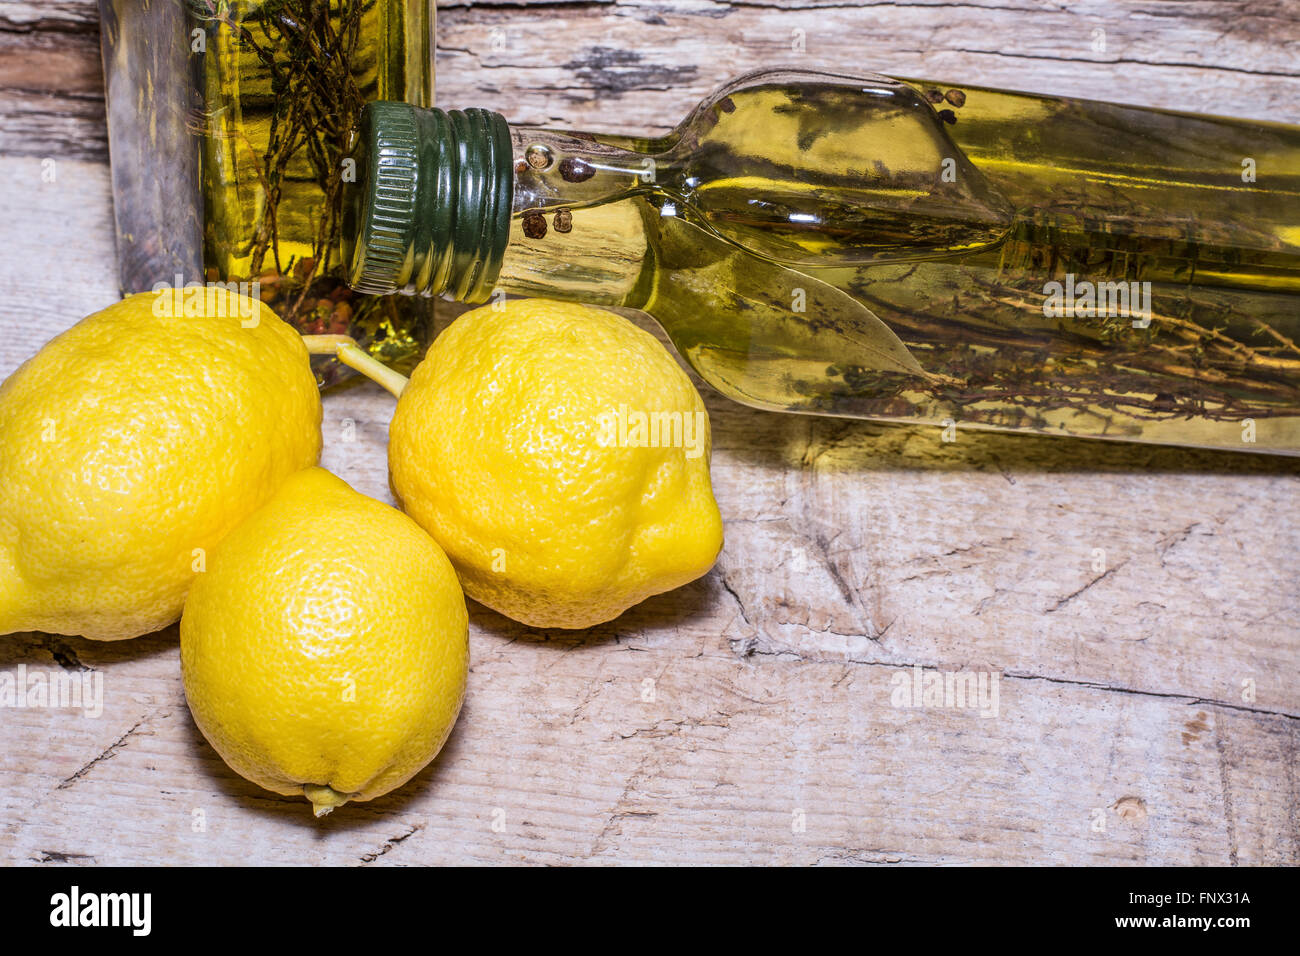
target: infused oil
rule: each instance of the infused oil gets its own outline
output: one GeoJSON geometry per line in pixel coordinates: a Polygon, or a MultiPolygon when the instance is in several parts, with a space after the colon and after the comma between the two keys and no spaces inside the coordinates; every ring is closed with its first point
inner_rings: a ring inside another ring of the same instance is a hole
{"type": "MultiPolygon", "coordinates": [[[[201,35],[203,106],[196,122],[202,141],[200,165],[204,208],[204,262],[208,280],[257,280],[262,298],[284,319],[304,333],[349,334],[389,365],[416,358],[426,341],[429,312],[419,300],[356,295],[345,283],[339,260],[341,189],[356,173],[344,159],[348,138],[366,101],[397,98],[426,106],[432,97],[432,5],[425,0],[251,0],[247,2],[191,2],[191,14],[201,35]]],[[[323,385],[335,381],[342,369],[334,363],[319,366],[323,385]]]]}
{"type": "Polygon", "coordinates": [[[503,258],[500,287],[529,294],[567,295],[650,311],[705,380],[742,403],[789,411],[1300,454],[1300,128],[882,77],[759,74],[721,90],[665,139],[646,140],[516,129],[517,179],[511,240],[503,258]]]}

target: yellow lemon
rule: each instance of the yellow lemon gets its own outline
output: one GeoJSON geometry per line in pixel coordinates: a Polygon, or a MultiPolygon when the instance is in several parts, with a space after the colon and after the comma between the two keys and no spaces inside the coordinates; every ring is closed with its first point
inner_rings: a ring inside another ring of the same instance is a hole
{"type": "Polygon", "coordinates": [[[438,754],[456,719],[464,696],[468,667],[468,629],[464,598],[448,559],[426,533],[399,511],[358,493],[327,471],[313,467],[291,478],[276,495],[224,539],[189,593],[181,625],[181,658],[186,698],[199,729],[232,769],[254,783],[280,794],[307,796],[319,817],[348,800],[369,801],[405,783],[438,754]]]}
{"type": "Polygon", "coordinates": [[[290,475],[315,463],[319,458],[321,406],[307,351],[298,335],[261,303],[217,288],[187,310],[174,308],[171,295],[137,294],[88,317],[51,341],[0,386],[0,634],[32,629],[108,641],[132,637],[162,628],[178,619],[191,581],[221,537],[271,496],[290,475]]]}
{"type": "Polygon", "coordinates": [[[392,486],[403,507],[446,550],[469,596],[516,620],[535,627],[582,628],[610,620],[634,604],[702,576],[714,563],[722,545],[722,523],[711,488],[709,421],[699,394],[676,361],[654,337],[615,313],[586,306],[533,299],[480,308],[461,316],[438,338],[402,393],[390,428],[389,462],[392,486]]]}

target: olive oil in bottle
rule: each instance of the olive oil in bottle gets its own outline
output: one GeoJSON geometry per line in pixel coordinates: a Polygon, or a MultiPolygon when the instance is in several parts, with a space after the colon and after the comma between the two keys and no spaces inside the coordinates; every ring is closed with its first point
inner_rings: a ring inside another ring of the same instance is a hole
{"type": "MultiPolygon", "coordinates": [[[[339,200],[343,184],[354,176],[344,154],[349,135],[365,101],[382,98],[426,106],[432,101],[434,5],[427,0],[100,0],[119,269],[123,293],[219,282],[260,298],[302,332],[347,332],[384,361],[397,364],[417,356],[429,327],[427,307],[414,300],[354,296],[341,274],[339,200]]],[[[314,359],[322,386],[348,371],[333,361],[314,359]]]]}
{"type": "MultiPolygon", "coordinates": [[[[340,190],[353,173],[343,154],[348,135],[366,101],[390,98],[427,106],[432,96],[431,30],[434,7],[425,0],[250,0],[196,4],[195,17],[205,34],[202,181],[205,209],[205,263],[210,278],[258,280],[263,300],[300,332],[349,334],[379,358],[391,365],[415,358],[425,343],[427,309],[408,298],[355,296],[340,271],[340,190]]],[[[328,385],[342,369],[332,362],[318,367],[328,385]]]]}
{"type": "Polygon", "coordinates": [[[355,145],[360,181],[345,191],[344,255],[350,280],[360,290],[422,292],[481,302],[495,292],[552,296],[643,309],[659,321],[684,357],[712,386],[744,404],[785,411],[1300,454],[1300,128],[874,76],[768,72],[741,78],[708,99],[668,136],[652,140],[508,127],[498,115],[476,110],[447,114],[379,102],[364,112],[355,145]]]}

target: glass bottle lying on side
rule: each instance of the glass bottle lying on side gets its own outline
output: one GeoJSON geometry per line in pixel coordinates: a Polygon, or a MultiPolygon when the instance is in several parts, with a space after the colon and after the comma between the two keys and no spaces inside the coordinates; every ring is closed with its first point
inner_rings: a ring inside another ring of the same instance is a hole
{"type": "Polygon", "coordinates": [[[367,105],[352,143],[359,181],[343,191],[343,264],[353,288],[370,293],[423,293],[482,303],[496,292],[566,298],[648,311],[704,380],[738,402],[774,410],[1292,454],[1300,454],[1300,127],[864,75],[764,72],[737,79],[708,99],[668,136],[650,140],[513,127],[495,112],[429,110],[392,102],[367,105]]]}

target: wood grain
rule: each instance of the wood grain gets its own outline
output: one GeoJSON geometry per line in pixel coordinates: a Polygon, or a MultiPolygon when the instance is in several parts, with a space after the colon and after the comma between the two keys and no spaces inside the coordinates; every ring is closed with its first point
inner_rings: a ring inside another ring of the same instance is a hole
{"type": "MultiPolygon", "coordinates": [[[[935,430],[768,415],[730,404],[702,388],[715,426],[714,483],[728,529],[724,556],[709,577],[583,634],[531,631],[474,605],[468,706],[444,754],[402,792],[313,821],[304,803],[262,792],[232,774],[196,732],[181,695],[175,630],[113,646],[41,634],[0,640],[0,671],[103,675],[102,716],[57,709],[0,710],[0,858],[13,863],[591,863],[610,862],[1300,864],[1296,777],[1300,595],[1297,462],[1260,457],[962,432],[949,444],[935,430]],[[895,707],[895,676],[916,667],[998,675],[999,716],[983,718],[970,709],[895,707]]],[[[1277,2],[890,3],[522,2],[441,5],[438,96],[443,105],[497,105],[516,120],[632,133],[664,129],[729,74],[777,61],[844,70],[866,69],[1300,122],[1300,7],[1277,2]]],[[[0,3],[0,376],[6,375],[50,336],[116,296],[94,3],[0,3]],[[42,179],[44,159],[56,161],[55,182],[42,179]]],[[[389,502],[384,449],[392,398],[368,384],[327,396],[324,463],[362,491],[389,502]]]]}

